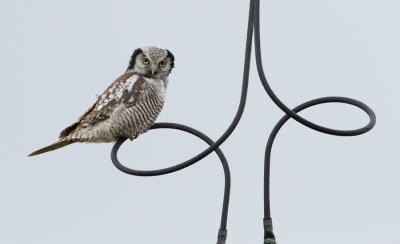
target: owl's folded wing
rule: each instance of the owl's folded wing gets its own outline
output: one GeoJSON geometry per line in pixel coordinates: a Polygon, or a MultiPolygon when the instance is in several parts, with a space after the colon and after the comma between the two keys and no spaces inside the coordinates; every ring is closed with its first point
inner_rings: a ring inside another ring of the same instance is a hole
{"type": "Polygon", "coordinates": [[[60,138],[66,137],[72,132],[81,128],[85,128],[89,126],[94,126],[97,124],[110,118],[113,112],[119,107],[123,105],[127,108],[136,106],[137,101],[142,89],[143,89],[142,85],[147,81],[142,78],[135,73],[130,72],[122,75],[109,86],[98,99],[96,103],[85,112],[75,123],[63,130],[60,134],[60,138]]]}

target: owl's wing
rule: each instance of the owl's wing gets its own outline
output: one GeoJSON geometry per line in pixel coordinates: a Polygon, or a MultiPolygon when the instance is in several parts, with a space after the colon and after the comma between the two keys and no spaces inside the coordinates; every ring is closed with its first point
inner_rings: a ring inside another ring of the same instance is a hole
{"type": "Polygon", "coordinates": [[[109,118],[115,109],[115,108],[121,106],[119,105],[124,104],[128,107],[132,106],[137,100],[141,87],[145,80],[135,73],[129,72],[130,73],[125,73],[113,82],[103,93],[98,99],[95,104],[88,109],[75,123],[65,129],[61,132],[59,137],[62,138],[67,136],[75,130],[89,126],[94,126],[99,123],[109,118]]]}

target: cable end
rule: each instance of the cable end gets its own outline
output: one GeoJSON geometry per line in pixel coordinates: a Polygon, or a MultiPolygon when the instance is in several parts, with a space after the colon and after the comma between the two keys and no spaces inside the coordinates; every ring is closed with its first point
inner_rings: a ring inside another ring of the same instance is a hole
{"type": "Polygon", "coordinates": [[[265,218],[263,219],[264,231],[264,244],[275,244],[277,243],[275,239],[275,237],[273,231],[272,219],[270,218],[265,218]]]}
{"type": "Polygon", "coordinates": [[[226,242],[227,234],[227,230],[225,229],[219,229],[218,235],[217,244],[225,244],[226,242]]]}
{"type": "Polygon", "coordinates": [[[273,238],[266,238],[268,239],[264,239],[264,244],[276,244],[277,243],[275,239],[273,238]]]}

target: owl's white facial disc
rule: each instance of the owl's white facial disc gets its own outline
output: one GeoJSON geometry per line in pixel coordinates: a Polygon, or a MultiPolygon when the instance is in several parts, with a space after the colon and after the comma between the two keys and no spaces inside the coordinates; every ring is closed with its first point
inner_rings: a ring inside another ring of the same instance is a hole
{"type": "Polygon", "coordinates": [[[146,47],[140,48],[135,50],[132,56],[128,69],[149,78],[160,79],[166,79],[174,66],[174,58],[173,54],[166,49],[164,49],[152,46],[148,46],[150,47],[146,47]]]}

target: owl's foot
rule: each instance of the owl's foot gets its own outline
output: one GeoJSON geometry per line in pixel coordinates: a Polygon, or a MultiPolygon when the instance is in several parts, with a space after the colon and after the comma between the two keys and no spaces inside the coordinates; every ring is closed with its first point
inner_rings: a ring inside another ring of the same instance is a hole
{"type": "Polygon", "coordinates": [[[132,141],[138,137],[138,135],[134,136],[128,138],[132,141]]]}

